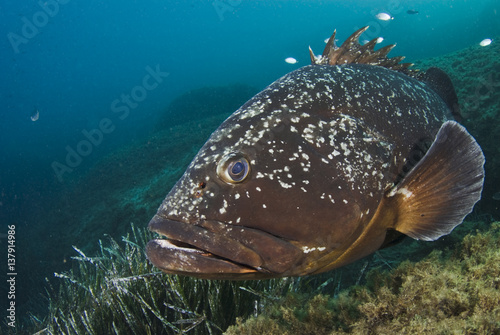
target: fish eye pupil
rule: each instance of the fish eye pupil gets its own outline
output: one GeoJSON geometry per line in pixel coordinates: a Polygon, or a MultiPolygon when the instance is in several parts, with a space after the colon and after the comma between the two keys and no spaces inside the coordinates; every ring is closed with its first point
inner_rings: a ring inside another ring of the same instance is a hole
{"type": "Polygon", "coordinates": [[[242,155],[238,153],[232,153],[223,157],[219,162],[217,166],[217,173],[222,180],[230,184],[234,184],[242,182],[248,177],[250,170],[250,164],[246,158],[242,155]]]}
{"type": "Polygon", "coordinates": [[[234,163],[231,169],[231,174],[233,175],[237,175],[241,174],[244,170],[244,164],[242,162],[238,161],[239,162],[234,163]]]}
{"type": "Polygon", "coordinates": [[[229,164],[228,169],[228,174],[232,181],[235,182],[241,182],[248,174],[248,163],[245,158],[240,158],[240,159],[236,161],[229,164]]]}

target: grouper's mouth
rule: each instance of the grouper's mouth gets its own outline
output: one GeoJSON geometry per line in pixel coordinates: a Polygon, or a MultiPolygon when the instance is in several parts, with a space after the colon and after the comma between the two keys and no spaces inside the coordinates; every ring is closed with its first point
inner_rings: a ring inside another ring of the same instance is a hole
{"type": "Polygon", "coordinates": [[[155,266],[168,273],[186,275],[210,279],[257,279],[272,278],[287,271],[300,253],[298,248],[279,238],[260,230],[239,226],[234,226],[216,221],[203,220],[194,224],[172,220],[155,214],[149,224],[148,228],[166,238],[152,240],[147,244],[146,251],[148,258],[155,266]]]}

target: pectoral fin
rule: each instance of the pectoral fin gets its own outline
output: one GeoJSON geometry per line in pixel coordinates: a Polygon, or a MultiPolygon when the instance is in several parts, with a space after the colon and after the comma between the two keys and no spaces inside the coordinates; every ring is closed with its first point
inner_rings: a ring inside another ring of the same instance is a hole
{"type": "Polygon", "coordinates": [[[484,156],[478,144],[463,126],[453,121],[448,121],[442,125],[434,141],[426,154],[398,185],[387,194],[388,201],[397,206],[396,212],[397,216],[394,229],[415,239],[431,241],[449,233],[462,222],[465,216],[472,211],[474,205],[480,199],[484,178],[484,156]]]}

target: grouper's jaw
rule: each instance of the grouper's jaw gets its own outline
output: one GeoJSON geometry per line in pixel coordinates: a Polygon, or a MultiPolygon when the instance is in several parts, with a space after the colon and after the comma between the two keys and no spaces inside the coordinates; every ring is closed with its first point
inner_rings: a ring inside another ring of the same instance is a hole
{"type": "Polygon", "coordinates": [[[301,258],[302,252],[292,244],[262,231],[250,228],[234,226],[215,221],[206,220],[193,224],[171,220],[156,214],[149,224],[149,229],[167,238],[168,239],[156,239],[149,242],[146,249],[149,260],[157,267],[168,273],[186,275],[209,279],[261,279],[279,277],[290,272],[301,258]]]}
{"type": "Polygon", "coordinates": [[[258,270],[223,259],[213,254],[188,245],[182,246],[183,243],[166,239],[157,239],[149,242],[147,246],[147,251],[148,257],[152,263],[166,273],[185,275],[209,279],[230,279],[234,276],[243,276],[251,278],[258,278],[260,274],[258,270]]]}

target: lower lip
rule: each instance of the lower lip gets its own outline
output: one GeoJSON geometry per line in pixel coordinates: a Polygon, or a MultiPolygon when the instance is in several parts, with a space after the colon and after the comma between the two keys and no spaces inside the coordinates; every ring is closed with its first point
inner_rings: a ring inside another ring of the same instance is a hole
{"type": "Polygon", "coordinates": [[[180,247],[165,239],[158,239],[150,241],[147,245],[146,252],[148,257],[153,264],[161,269],[165,272],[175,274],[184,274],[202,277],[210,277],[211,274],[235,274],[254,273],[258,272],[257,270],[241,265],[229,261],[218,257],[210,253],[197,249],[185,247],[180,247]]]}

